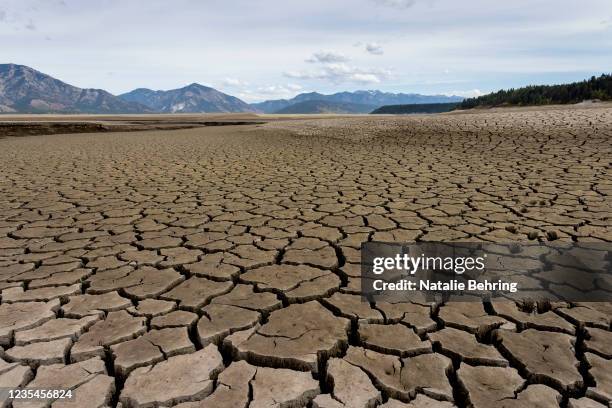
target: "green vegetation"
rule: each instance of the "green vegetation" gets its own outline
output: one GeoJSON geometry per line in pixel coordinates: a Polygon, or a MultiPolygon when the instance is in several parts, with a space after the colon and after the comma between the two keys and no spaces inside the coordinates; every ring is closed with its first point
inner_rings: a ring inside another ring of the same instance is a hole
{"type": "Polygon", "coordinates": [[[459,106],[462,109],[468,109],[478,107],[505,106],[519,106],[578,103],[583,101],[592,99],[607,100],[612,100],[612,75],[608,74],[604,74],[599,77],[594,76],[587,80],[568,84],[558,85],[536,85],[515,89],[501,90],[497,92],[474,98],[465,99],[459,106]]]}
{"type": "Polygon", "coordinates": [[[435,113],[448,112],[458,107],[459,103],[443,103],[419,104],[386,105],[378,108],[371,112],[371,114],[405,114],[428,113],[435,113]]]}

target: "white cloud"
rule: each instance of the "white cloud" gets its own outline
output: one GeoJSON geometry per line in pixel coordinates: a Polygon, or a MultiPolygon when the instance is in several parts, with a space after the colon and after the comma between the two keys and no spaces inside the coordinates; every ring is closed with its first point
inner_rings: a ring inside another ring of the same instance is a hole
{"type": "Polygon", "coordinates": [[[381,55],[385,52],[384,51],[381,45],[376,43],[366,43],[365,46],[365,50],[369,53],[373,55],[381,55]]]}
{"type": "Polygon", "coordinates": [[[248,83],[239,79],[235,78],[232,78],[228,77],[223,80],[222,84],[226,86],[239,87],[248,86],[248,83]]]}
{"type": "Polygon", "coordinates": [[[268,86],[258,87],[257,90],[260,93],[268,95],[273,95],[284,94],[288,93],[293,90],[286,86],[282,85],[272,85],[268,86]]]}
{"type": "Polygon", "coordinates": [[[296,84],[291,84],[291,83],[286,85],[287,89],[294,91],[299,91],[303,89],[304,88],[300,85],[296,84]]]}
{"type": "Polygon", "coordinates": [[[471,90],[466,90],[460,91],[458,90],[445,93],[444,94],[444,95],[451,96],[459,96],[468,98],[481,96],[486,94],[486,92],[484,92],[478,89],[473,89],[471,90]]]}
{"type": "Polygon", "coordinates": [[[321,51],[315,53],[309,58],[304,61],[311,63],[331,63],[346,62],[350,59],[342,54],[332,51],[321,51]]]}
{"type": "Polygon", "coordinates": [[[271,85],[261,86],[254,89],[246,89],[236,94],[240,98],[248,102],[252,102],[271,99],[288,99],[293,97],[299,92],[303,91],[303,87],[297,84],[291,83],[281,85],[271,85]]]}
{"type": "Polygon", "coordinates": [[[406,9],[412,7],[416,2],[416,0],[372,0],[378,4],[389,7],[400,9],[406,9]]]}
{"type": "Polygon", "coordinates": [[[379,83],[383,80],[391,76],[391,70],[372,68],[360,68],[341,63],[328,64],[318,71],[291,71],[283,73],[286,77],[305,80],[310,79],[314,79],[325,80],[335,84],[339,84],[348,82],[363,83],[379,83]]]}
{"type": "Polygon", "coordinates": [[[313,73],[314,72],[296,71],[286,71],[282,73],[285,77],[297,79],[312,79],[317,78],[319,74],[313,73]]]}
{"type": "Polygon", "coordinates": [[[381,82],[381,78],[375,74],[355,73],[349,78],[355,82],[364,83],[379,83],[381,82]]]}
{"type": "Polygon", "coordinates": [[[381,81],[375,88],[396,91],[432,94],[455,90],[491,90],[536,83],[559,83],[580,80],[593,74],[609,71],[612,64],[612,36],[606,34],[612,32],[612,0],[557,0],[551,9],[551,1],[516,0],[511,2],[430,0],[349,0],[296,2],[275,0],[260,2],[241,0],[237,2],[176,0],[177,7],[167,7],[167,1],[149,0],[145,11],[139,1],[103,0],[104,7],[96,7],[96,2],[65,0],[67,6],[59,6],[60,0],[0,0],[0,53],[6,61],[23,63],[80,87],[104,88],[113,93],[122,93],[138,87],[170,89],[195,81],[212,83],[223,90],[223,78],[235,76],[250,85],[227,85],[228,93],[235,94],[246,89],[256,93],[259,87],[295,82],[308,89],[326,93],[355,88],[356,81],[381,81]],[[314,51],[331,50],[343,53],[352,60],[330,63],[349,65],[349,73],[325,68],[328,63],[304,63],[314,51]],[[365,45],[373,42],[381,44],[385,53],[381,56],[368,54],[365,45]],[[281,74],[285,71],[296,71],[296,79],[303,75],[325,79],[293,80],[281,74]],[[394,68],[390,78],[377,70],[370,72],[370,67],[394,68]],[[30,18],[37,27],[36,32],[25,29],[30,18]],[[220,37],[224,41],[202,41],[220,37]],[[449,74],[442,72],[446,66],[452,70],[449,74]],[[117,72],[113,77],[105,75],[109,71],[117,72]],[[333,81],[345,83],[336,87],[333,81]],[[46,35],[54,41],[45,41],[46,35]]]}

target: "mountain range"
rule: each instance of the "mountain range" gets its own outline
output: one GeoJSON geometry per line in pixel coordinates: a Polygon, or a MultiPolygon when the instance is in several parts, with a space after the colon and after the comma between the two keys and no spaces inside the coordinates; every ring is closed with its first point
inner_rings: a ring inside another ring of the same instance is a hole
{"type": "Polygon", "coordinates": [[[139,88],[119,96],[122,100],[138,103],[144,105],[157,112],[168,113],[230,112],[253,112],[256,110],[245,102],[235,97],[223,93],[212,88],[195,83],[193,83],[183,88],[165,91],[160,90],[156,91],[144,88],[139,88]]]}
{"type": "Polygon", "coordinates": [[[101,89],[83,89],[68,84],[26,66],[13,64],[0,64],[0,113],[48,113],[52,112],[61,113],[148,113],[153,111],[143,105],[126,101],[101,89]]]}
{"type": "Polygon", "coordinates": [[[291,99],[280,99],[251,104],[251,106],[265,113],[280,113],[280,111],[292,105],[307,101],[324,101],[331,104],[345,103],[361,105],[371,108],[368,112],[379,107],[386,105],[413,104],[462,102],[463,98],[458,96],[432,95],[427,95],[383,92],[376,90],[360,91],[351,92],[341,92],[329,95],[325,95],[317,92],[305,93],[300,94],[291,99]]]}
{"type": "Polygon", "coordinates": [[[313,92],[300,94],[291,99],[281,99],[249,104],[235,97],[196,83],[178,89],[168,90],[154,90],[142,88],[117,96],[101,89],[84,89],[68,84],[27,66],[12,64],[0,64],[0,113],[103,113],[107,114],[130,113],[195,113],[216,112],[301,113],[367,113],[383,105],[460,102],[463,98],[456,96],[410,94],[373,91],[340,92],[330,95],[313,92]]]}
{"type": "Polygon", "coordinates": [[[281,114],[308,114],[331,113],[339,113],[360,114],[372,112],[377,106],[346,102],[338,102],[322,100],[308,100],[300,102],[294,103],[287,106],[272,113],[281,114]]]}

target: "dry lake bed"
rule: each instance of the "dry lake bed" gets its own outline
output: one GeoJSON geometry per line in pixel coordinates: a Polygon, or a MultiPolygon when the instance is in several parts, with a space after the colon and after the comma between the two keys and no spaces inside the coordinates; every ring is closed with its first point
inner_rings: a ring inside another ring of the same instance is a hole
{"type": "MultiPolygon", "coordinates": [[[[612,397],[612,303],[534,305],[480,302],[435,304],[360,302],[360,246],[363,241],[543,241],[612,242],[612,105],[487,110],[429,116],[279,117],[247,115],[123,117],[0,117],[0,386],[73,390],[73,400],[55,400],[53,407],[317,407],[321,408],[402,407],[605,407],[612,397]]],[[[14,407],[50,406],[41,400],[12,402],[14,407]]]]}

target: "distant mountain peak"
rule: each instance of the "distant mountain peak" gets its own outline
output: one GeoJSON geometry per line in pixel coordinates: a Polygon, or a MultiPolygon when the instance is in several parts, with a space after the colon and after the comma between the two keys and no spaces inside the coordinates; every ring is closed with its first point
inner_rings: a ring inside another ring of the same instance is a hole
{"type": "Polygon", "coordinates": [[[240,112],[254,112],[253,108],[243,101],[235,97],[228,95],[210,87],[199,84],[194,82],[181,88],[176,89],[152,91],[145,88],[139,88],[127,93],[118,96],[127,101],[136,102],[144,105],[155,111],[165,113],[204,113],[208,112],[217,113],[240,112]]]}
{"type": "Polygon", "coordinates": [[[12,63],[7,63],[5,64],[0,64],[0,71],[3,71],[11,69],[19,69],[32,72],[40,72],[28,66],[12,63]]]}
{"type": "MultiPolygon", "coordinates": [[[[272,100],[251,104],[252,107],[265,113],[272,113],[280,111],[287,111],[286,108],[303,102],[316,100],[320,102],[335,103],[334,109],[341,109],[342,104],[353,104],[346,113],[351,113],[356,109],[354,105],[358,105],[370,107],[374,109],[387,105],[441,103],[460,102],[463,98],[455,96],[435,95],[428,95],[384,92],[379,90],[358,90],[353,92],[340,92],[329,95],[325,95],[317,92],[302,93],[291,99],[286,99],[272,100]]],[[[300,105],[295,108],[299,109],[305,109],[312,110],[314,106],[310,105],[300,105]]],[[[294,109],[287,109],[293,113],[309,113],[307,112],[299,112],[294,109]]],[[[332,105],[327,105],[330,110],[332,105]]],[[[316,106],[324,106],[320,103],[316,106]]],[[[348,108],[351,105],[343,105],[348,108]]]]}
{"type": "Polygon", "coordinates": [[[184,87],[183,89],[189,89],[208,90],[213,90],[213,88],[207,86],[194,82],[184,87]]]}
{"type": "Polygon", "coordinates": [[[355,113],[390,105],[460,102],[463,98],[455,96],[410,94],[385,92],[378,90],[359,90],[352,92],[340,92],[328,95],[317,92],[302,93],[290,99],[271,100],[250,105],[237,98],[196,82],[191,83],[181,88],[168,90],[153,90],[146,88],[138,88],[119,96],[115,96],[101,89],[83,89],[68,84],[25,65],[10,63],[0,65],[0,113],[5,112],[41,113],[46,112],[69,113],[173,113],[177,112],[188,113],[262,112],[271,113],[283,110],[290,106],[302,103],[293,109],[285,110],[299,113],[309,111],[325,111],[341,113],[355,113]],[[315,100],[317,103],[304,103],[315,100]]]}
{"type": "Polygon", "coordinates": [[[47,75],[28,66],[10,63],[11,64],[0,64],[0,112],[31,113],[145,113],[151,111],[143,105],[125,101],[101,89],[85,89],[73,86],[47,75]]]}

